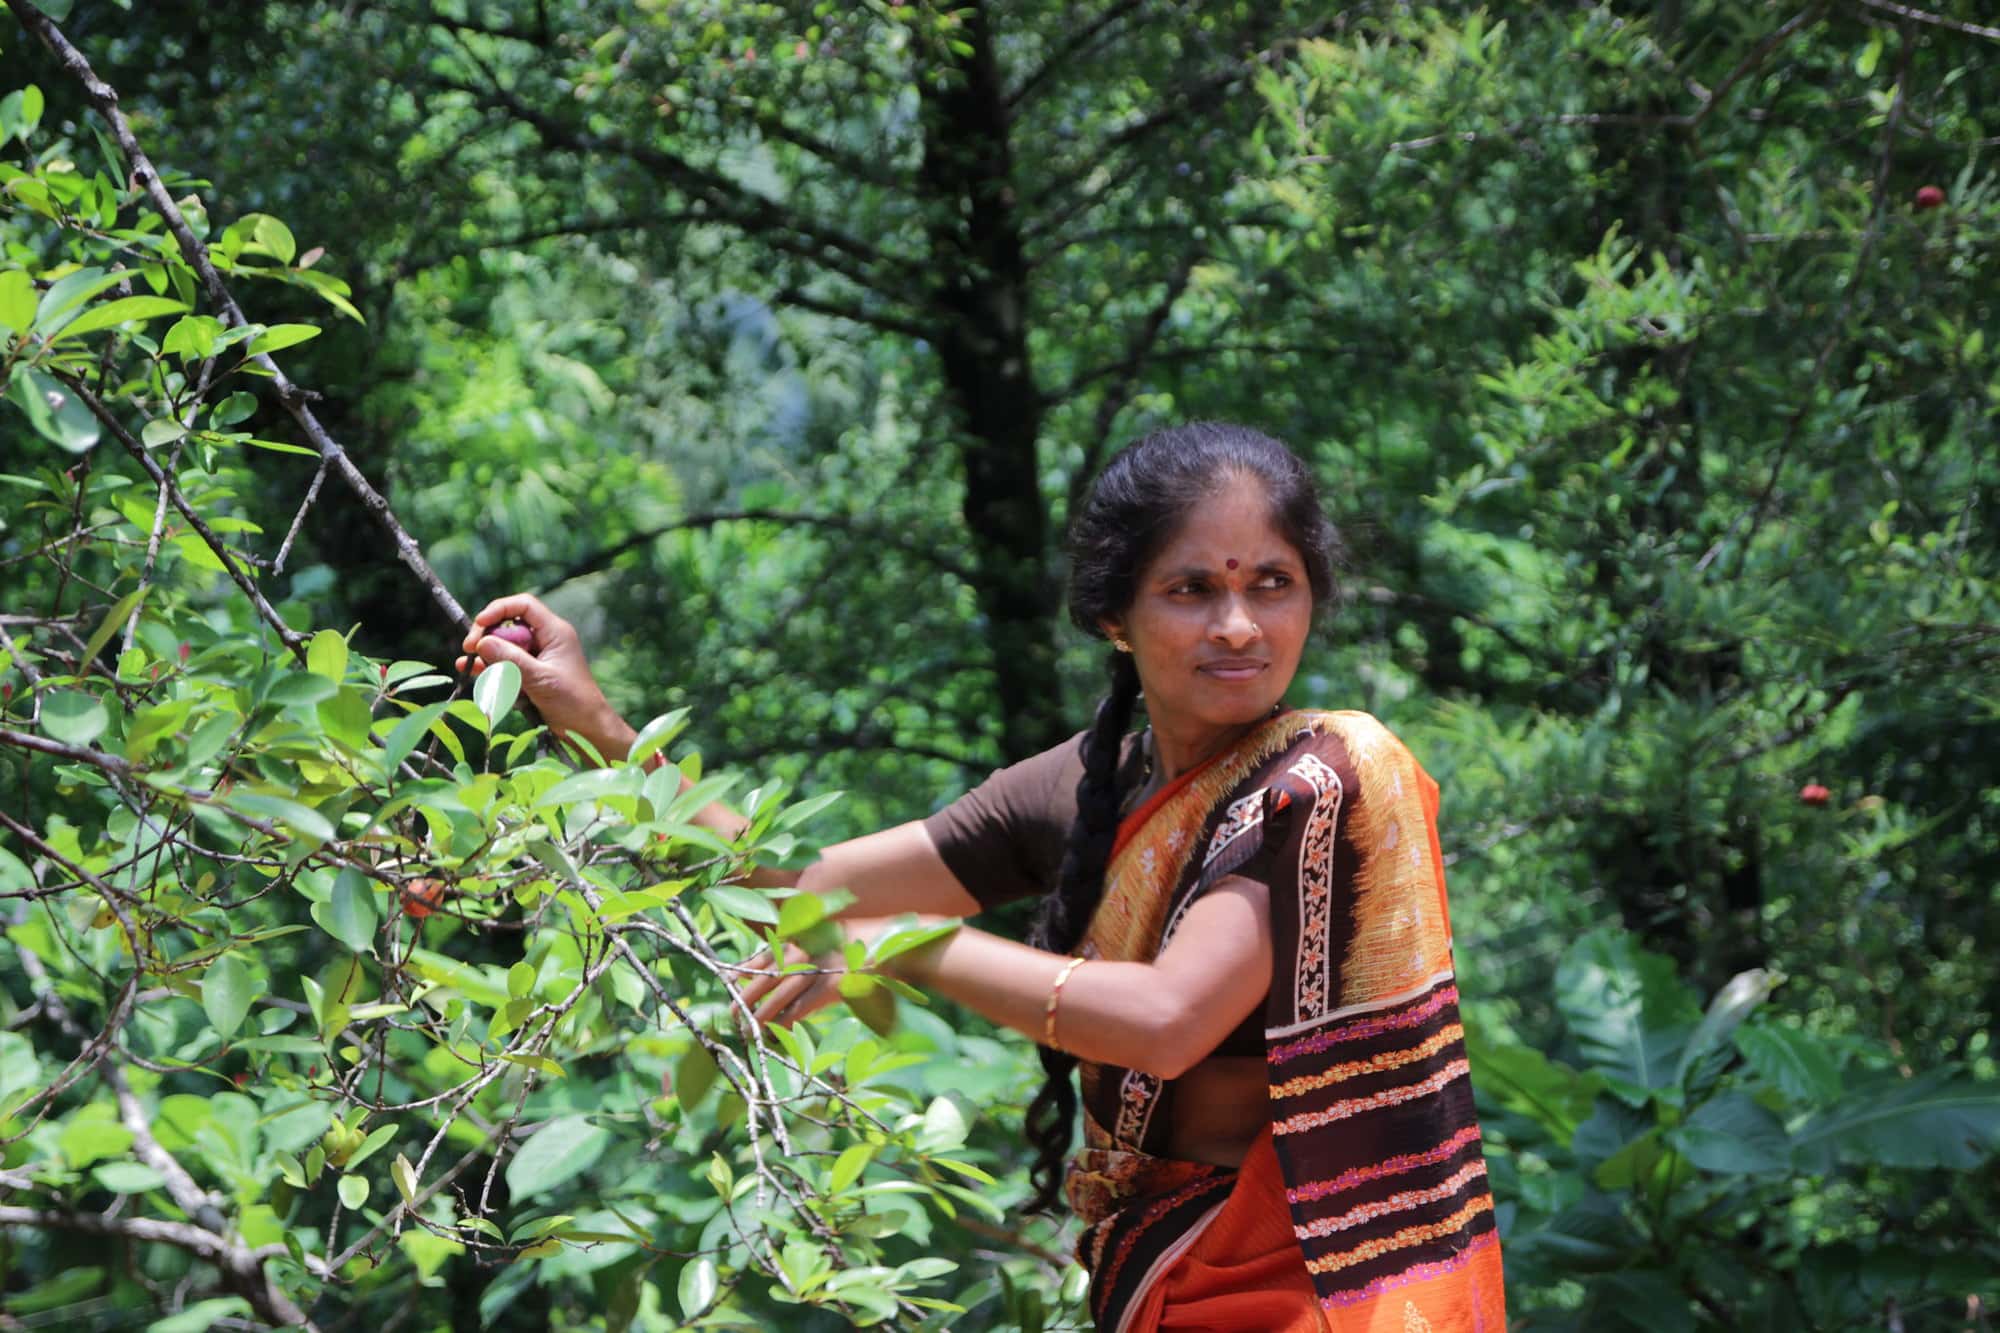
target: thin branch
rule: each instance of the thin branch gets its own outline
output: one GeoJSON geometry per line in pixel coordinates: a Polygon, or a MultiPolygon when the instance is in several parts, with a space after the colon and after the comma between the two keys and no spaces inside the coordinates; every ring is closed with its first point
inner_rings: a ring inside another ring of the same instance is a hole
{"type": "MultiPolygon", "coordinates": [[[[73,46],[51,19],[27,0],[5,0],[17,19],[47,47],[67,72],[79,82],[88,101],[108,125],[140,185],[201,280],[212,304],[232,328],[250,323],[233,298],[202,242],[195,236],[121,110],[117,93],[99,78],[81,52],[73,46]]],[[[259,353],[250,358],[271,380],[278,397],[311,444],[339,472],[351,491],[388,533],[399,556],[453,623],[469,628],[471,619],[430,567],[415,539],[405,530],[388,505],[310,410],[308,393],[290,380],[269,354],[259,353]]]]}
{"type": "Polygon", "coordinates": [[[729,522],[756,522],[823,527],[842,531],[892,548],[944,570],[968,585],[976,581],[972,570],[931,545],[912,540],[894,530],[849,516],[814,514],[765,509],[752,509],[691,515],[677,521],[636,533],[571,565],[542,587],[543,592],[579,577],[608,567],[617,557],[675,531],[706,528],[729,522]]]}
{"type": "Polygon", "coordinates": [[[106,404],[77,377],[57,371],[58,377],[83,403],[145,471],[154,484],[209,547],[229,575],[290,652],[302,663],[306,661],[305,638],[290,628],[267,601],[248,574],[239,566],[243,558],[229,548],[208,526],[180,490],[176,480],[162,470],[139,439],[135,438],[106,404]]]}
{"type": "Polygon", "coordinates": [[[1193,272],[1206,252],[1198,245],[1181,257],[1166,281],[1162,294],[1131,334],[1123,360],[1110,370],[1111,383],[1100,400],[1082,463],[1071,479],[1070,498],[1073,513],[1080,506],[1081,500],[1105,453],[1115,420],[1128,403],[1173,308],[1186,289],[1193,272]]]}
{"type": "Polygon", "coordinates": [[[1078,30],[1004,98],[1004,105],[1010,112],[1024,100],[1043,82],[1064,65],[1088,50],[1110,26],[1141,7],[1146,0],[1120,0],[1110,6],[1094,20],[1078,30]]]}
{"type": "Polygon", "coordinates": [[[837,228],[802,217],[775,200],[748,189],[724,175],[657,148],[580,128],[528,105],[504,87],[483,87],[449,77],[438,77],[440,86],[467,94],[488,107],[502,110],[537,130],[545,142],[586,155],[607,154],[624,158],[657,178],[685,190],[717,212],[715,220],[760,237],[775,248],[820,265],[867,287],[883,287],[880,275],[870,269],[889,270],[918,286],[924,277],[907,261],[896,259],[837,228]]]}
{"type": "Polygon", "coordinates": [[[2000,28],[1978,25],[1920,10],[1886,0],[1858,0],[1864,7],[1897,16],[1907,20],[1940,27],[1965,34],[2000,41],[2000,28]]]}
{"type": "Polygon", "coordinates": [[[788,287],[776,293],[772,299],[779,303],[835,318],[843,319],[883,332],[892,333],[918,340],[931,341],[935,331],[913,320],[867,310],[857,305],[808,295],[794,287],[788,287]]]}

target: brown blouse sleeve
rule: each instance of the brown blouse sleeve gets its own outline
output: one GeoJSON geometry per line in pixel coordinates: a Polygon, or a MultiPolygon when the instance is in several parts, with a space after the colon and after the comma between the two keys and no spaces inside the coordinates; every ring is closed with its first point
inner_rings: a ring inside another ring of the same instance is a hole
{"type": "Polygon", "coordinates": [[[1040,895],[1052,887],[1075,810],[1075,787],[1082,774],[1078,734],[1059,746],[992,774],[986,781],[923,821],[945,864],[984,909],[1019,898],[1040,895]]]}

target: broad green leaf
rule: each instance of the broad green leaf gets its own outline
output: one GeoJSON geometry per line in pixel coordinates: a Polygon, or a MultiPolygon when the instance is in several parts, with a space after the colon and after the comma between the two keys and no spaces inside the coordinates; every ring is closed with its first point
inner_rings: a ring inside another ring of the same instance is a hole
{"type": "Polygon", "coordinates": [[[827,1183],[827,1194],[836,1195],[844,1191],[854,1184],[873,1157],[876,1150],[873,1144],[860,1143],[851,1145],[841,1152],[829,1172],[827,1183]]]}
{"type": "Polygon", "coordinates": [[[344,1173],[340,1178],[337,1187],[338,1194],[343,1205],[349,1209],[359,1209],[366,1201],[370,1192],[370,1183],[365,1177],[344,1173]]]}
{"type": "Polygon", "coordinates": [[[519,694],[521,683],[520,671],[512,662],[502,661],[487,666],[476,679],[473,687],[474,701],[491,725],[497,726],[512,708],[519,694]]]}
{"type": "Polygon", "coordinates": [[[92,695],[76,690],[55,690],[42,697],[41,705],[41,729],[54,740],[77,747],[87,747],[105,731],[109,724],[109,715],[102,702],[92,695]]]}
{"type": "Polygon", "coordinates": [[[309,670],[337,684],[344,679],[349,652],[344,636],[332,630],[321,630],[314,634],[308,645],[307,660],[309,670]]]}
{"type": "Polygon", "coordinates": [[[677,1286],[677,1297],[684,1319],[692,1320],[708,1308],[715,1299],[719,1289],[718,1273],[714,1261],[705,1256],[689,1261],[682,1269],[677,1286]]]}
{"type": "Polygon", "coordinates": [[[24,366],[13,371],[7,397],[23,411],[38,434],[69,452],[82,453],[96,445],[101,436],[101,425],[89,408],[63,385],[38,370],[24,366]]]}
{"type": "Polygon", "coordinates": [[[280,351],[307,341],[320,335],[321,330],[315,326],[295,323],[269,326],[252,340],[247,349],[247,353],[252,356],[280,351]]]}
{"type": "Polygon", "coordinates": [[[1728,1176],[1783,1173],[1791,1168],[1790,1142],[1778,1118],[1745,1094],[1736,1091],[1716,1097],[1697,1108],[1683,1124],[1668,1132],[1667,1143],[1703,1170],[1728,1176]]]}
{"type": "Polygon", "coordinates": [[[266,214],[258,214],[254,224],[254,235],[257,243],[272,254],[281,263],[289,265],[296,256],[296,242],[289,228],[279,219],[266,214]]]}
{"type": "MultiPolygon", "coordinates": [[[[144,1333],[206,1333],[224,1320],[241,1321],[252,1314],[252,1306],[242,1297],[230,1296],[206,1299],[192,1303],[177,1313],[154,1321],[146,1325],[144,1333]]],[[[37,0],[38,8],[51,8],[50,0],[37,0]]],[[[61,8],[68,10],[68,0],[62,0],[61,8]]]]}
{"type": "Polygon", "coordinates": [[[317,811],[297,801],[286,798],[256,793],[236,792],[220,798],[220,804],[250,816],[278,823],[313,841],[324,842],[333,838],[334,830],[330,822],[317,811]]]}
{"type": "Polygon", "coordinates": [[[226,1040],[234,1035],[249,1012],[255,993],[255,983],[250,967],[232,954],[224,953],[215,959],[204,972],[201,983],[201,998],[203,1009],[219,1036],[226,1040]]]}
{"type": "Polygon", "coordinates": [[[395,725],[384,742],[382,764],[385,777],[393,775],[398,767],[422,739],[434,722],[445,713],[446,704],[427,705],[414,711],[395,725]]]}
{"type": "Polygon", "coordinates": [[[124,270],[107,271],[100,268],[86,267],[55,281],[43,292],[33,321],[36,332],[46,335],[60,326],[61,317],[78,308],[95,296],[134,275],[124,270]]]}
{"type": "Polygon", "coordinates": [[[1977,1082],[1949,1068],[1938,1068],[1907,1078],[1889,1076],[1843,1093],[1838,1102],[1800,1125],[1792,1135],[1806,1170],[1824,1171],[1835,1161],[1875,1166],[1971,1170],[1990,1160],[2000,1148],[2000,1082],[1977,1082]]]}
{"type": "Polygon", "coordinates": [[[779,921],[779,911],[770,898],[760,891],[729,885],[720,885],[704,890],[702,896],[714,908],[746,921],[774,925],[779,921]]]}
{"type": "Polygon", "coordinates": [[[505,1176],[514,1199],[525,1200],[545,1193],[591,1168],[610,1142],[610,1133],[579,1114],[552,1119],[531,1134],[506,1167],[505,1176]]]}
{"type": "Polygon", "coordinates": [[[343,867],[336,879],[331,896],[327,902],[313,905],[313,918],[333,936],[358,955],[372,950],[378,919],[374,896],[368,880],[360,871],[343,867]]]}
{"type": "Polygon", "coordinates": [[[1839,1096],[1842,1082],[1838,1063],[1826,1043],[1808,1032],[1770,1022],[1762,1022],[1737,1029],[1733,1040],[1753,1070],[1783,1093],[1790,1101],[1802,1107],[1817,1107],[1839,1096]]]}
{"type": "Polygon", "coordinates": [[[1598,930],[1584,936],[1565,953],[1556,973],[1556,1004],[1585,1058],[1606,1077],[1612,1091],[1635,1106],[1656,1092],[1674,1099],[1676,1076],[1689,1035],[1701,1017],[1693,998],[1675,975],[1670,960],[1639,948],[1629,935],[1610,930],[1598,930]]]}
{"type": "Polygon", "coordinates": [[[122,1156],[135,1142],[132,1132],[112,1118],[88,1119],[79,1117],[65,1125],[57,1139],[57,1145],[68,1165],[73,1169],[80,1169],[104,1158],[122,1156]]]}
{"type": "Polygon", "coordinates": [[[919,1149],[927,1153],[947,1153],[962,1147],[971,1128],[963,1112],[951,1097],[939,1096],[932,1101],[923,1114],[920,1130],[915,1141],[919,1149]]]}
{"type": "Polygon", "coordinates": [[[219,429],[233,425],[249,418],[257,409],[257,398],[247,391],[240,391],[232,394],[211,410],[209,416],[209,426],[219,429]]]}
{"type": "Polygon", "coordinates": [[[38,297],[33,282],[27,271],[17,268],[0,272],[0,329],[15,332],[24,332],[32,326],[38,297]]]}
{"type": "Polygon", "coordinates": [[[391,1162],[391,1176],[405,1203],[413,1203],[418,1193],[418,1179],[414,1167],[403,1154],[399,1153],[391,1162]]]}
{"type": "Polygon", "coordinates": [[[844,792],[836,790],[820,794],[806,799],[784,809],[775,821],[774,828],[778,830],[787,830],[805,822],[818,813],[842,799],[844,792]]]}
{"type": "Polygon", "coordinates": [[[672,1076],[672,1088],[684,1110],[695,1108],[701,1103],[715,1084],[719,1076],[719,1067],[708,1050],[698,1042],[688,1048],[677,1063],[672,1076]]]}
{"type": "Polygon", "coordinates": [[[211,316],[201,315],[187,315],[169,327],[161,342],[162,355],[177,355],[189,360],[204,359],[213,355],[218,349],[223,329],[221,321],[211,316]]]}
{"type": "Polygon", "coordinates": [[[131,296],[100,304],[85,311],[65,326],[57,336],[58,340],[70,338],[129,322],[152,319],[168,314],[178,314],[187,311],[186,304],[177,300],[156,296],[131,296]]]}
{"type": "Polygon", "coordinates": [[[115,1161],[100,1164],[93,1169],[91,1175],[100,1187],[117,1194],[137,1194],[159,1189],[164,1185],[164,1178],[153,1168],[137,1162],[115,1161]]]}
{"type": "Polygon", "coordinates": [[[627,755],[627,763],[642,765],[684,730],[691,709],[679,708],[653,718],[640,729],[627,755]]]}

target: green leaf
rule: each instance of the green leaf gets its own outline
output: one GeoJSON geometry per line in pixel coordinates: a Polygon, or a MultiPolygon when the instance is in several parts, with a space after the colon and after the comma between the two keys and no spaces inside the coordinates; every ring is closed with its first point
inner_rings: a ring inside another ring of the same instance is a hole
{"type": "Polygon", "coordinates": [[[98,738],[109,726],[109,715],[102,702],[94,696],[77,690],[57,690],[43,696],[41,703],[41,729],[52,739],[74,746],[86,747],[98,738]]]}
{"type": "Polygon", "coordinates": [[[719,1289],[717,1267],[711,1258],[703,1256],[689,1262],[682,1268],[677,1287],[677,1296],[684,1319],[692,1320],[714,1301],[719,1289]]]}
{"type": "Polygon", "coordinates": [[[673,1090],[684,1110],[695,1108],[703,1101],[719,1077],[719,1066],[708,1049],[697,1042],[688,1048],[676,1064],[672,1077],[673,1090]]]}
{"type": "Polygon", "coordinates": [[[296,255],[297,248],[293,234],[280,219],[262,213],[255,218],[254,235],[258,244],[268,251],[283,264],[290,265],[296,255]]]}
{"type": "Polygon", "coordinates": [[[121,599],[103,619],[86,644],[80,660],[87,662],[92,661],[110,640],[122,627],[147,594],[148,586],[143,585],[121,599]]]}
{"type": "Polygon", "coordinates": [[[923,1114],[920,1130],[916,1137],[916,1144],[921,1151],[928,1153],[941,1153],[950,1152],[962,1147],[971,1128],[963,1112],[950,1097],[940,1096],[932,1101],[923,1114]]]}
{"type": "Polygon", "coordinates": [[[873,1144],[860,1143],[851,1145],[842,1151],[830,1170],[827,1183],[827,1193],[837,1195],[854,1184],[873,1157],[876,1150],[873,1144]]]}
{"type": "Polygon", "coordinates": [[[1987,1162],[2000,1147],[2000,1082],[1976,1082],[1949,1068],[1939,1068],[1906,1079],[1888,1075],[1871,1084],[1847,1090],[1836,1104],[1799,1126],[1793,1136],[1806,1170],[1825,1171],[1835,1160],[1863,1165],[1971,1170],[1987,1162]]]}
{"type": "Polygon", "coordinates": [[[446,710],[446,704],[427,705],[412,712],[392,729],[383,746],[383,769],[385,776],[392,774],[446,710]]]}
{"type": "Polygon", "coordinates": [[[541,1195],[585,1172],[596,1162],[610,1142],[610,1133],[579,1114],[552,1119],[534,1132],[510,1161],[504,1174],[513,1197],[518,1201],[541,1195]]]}
{"type": "Polygon", "coordinates": [[[349,652],[344,636],[332,630],[321,630],[314,634],[308,645],[307,664],[310,671],[337,684],[344,679],[349,652]]]}
{"type": "Polygon", "coordinates": [[[1700,1016],[1692,996],[1676,977],[1670,960],[1639,948],[1630,936],[1614,930],[1596,930],[1584,936],[1565,953],[1556,974],[1556,1004],[1582,1054],[1605,1075],[1610,1090],[1630,1104],[1639,1105],[1654,1091],[1676,1098],[1676,1076],[1688,1037],[1700,1016]]]}
{"type": "MultiPolygon", "coordinates": [[[[253,1315],[252,1306],[242,1297],[230,1296],[206,1299],[189,1305],[177,1313],[154,1321],[146,1326],[145,1333],[205,1333],[224,1319],[239,1319],[253,1315]]],[[[53,7],[50,0],[37,0],[39,7],[46,9],[53,7]]],[[[67,0],[63,0],[60,9],[68,10],[67,0]]]]}
{"type": "Polygon", "coordinates": [[[775,821],[774,828],[781,831],[790,829],[804,822],[841,799],[845,792],[836,790],[811,797],[784,809],[775,821]]]}
{"type": "Polygon", "coordinates": [[[60,316],[81,306],[95,296],[133,275],[123,270],[107,271],[100,268],[86,267],[57,280],[43,292],[33,321],[36,331],[44,333],[57,326],[60,316]]]}
{"type": "Polygon", "coordinates": [[[185,437],[189,430],[183,422],[171,417],[159,417],[147,421],[141,429],[141,442],[149,449],[162,447],[185,437]]]}
{"type": "Polygon", "coordinates": [[[57,381],[37,370],[24,366],[16,369],[8,389],[8,397],[26,414],[37,433],[69,452],[82,453],[93,447],[101,437],[101,427],[96,417],[83,402],[57,381]]]}
{"type": "Polygon", "coordinates": [[[168,314],[180,314],[189,307],[183,302],[166,297],[143,295],[122,298],[93,307],[62,328],[56,339],[65,339],[130,322],[147,320],[168,314]]]}
{"type": "Polygon", "coordinates": [[[312,914],[314,920],[353,952],[360,954],[371,951],[378,920],[373,892],[366,877],[353,867],[340,870],[328,902],[313,905],[312,914]]]}
{"type": "Polygon", "coordinates": [[[307,341],[320,335],[321,330],[313,325],[292,323],[269,326],[249,343],[247,353],[252,356],[279,351],[307,341]]]}
{"type": "Polygon", "coordinates": [[[25,270],[16,268],[0,272],[0,329],[17,333],[29,331],[35,317],[37,294],[32,278],[25,270]]]}
{"type": "Polygon", "coordinates": [[[1682,1125],[1667,1133],[1667,1143],[1703,1170],[1729,1176],[1784,1173],[1791,1169],[1790,1145],[1783,1126],[1774,1115],[1744,1093],[1730,1093],[1705,1102],[1682,1125]]]}
{"type": "Polygon", "coordinates": [[[351,1172],[369,1157],[395,1138],[397,1131],[397,1125],[387,1124],[379,1127],[365,1138],[360,1146],[349,1157],[344,1168],[351,1172]]]}
{"type": "Polygon", "coordinates": [[[152,1167],[137,1162],[115,1161],[96,1165],[91,1174],[98,1185],[112,1193],[131,1194],[144,1193],[164,1186],[164,1177],[152,1167]]]}
{"type": "Polygon", "coordinates": [[[676,737],[684,728],[691,710],[683,707],[655,717],[641,728],[628,752],[627,762],[633,765],[642,765],[676,737]]]}
{"type": "Polygon", "coordinates": [[[1842,1080],[1834,1054],[1821,1040],[1801,1030],[1769,1023],[1740,1027],[1733,1039],[1752,1069],[1796,1104],[1815,1108],[1839,1097],[1842,1080]]]}
{"type": "Polygon", "coordinates": [[[776,935],[787,938],[798,935],[827,918],[826,905],[815,895],[809,892],[799,892],[784,900],[779,908],[776,935]]]}
{"type": "Polygon", "coordinates": [[[224,953],[215,959],[204,972],[201,983],[201,1002],[208,1019],[219,1036],[226,1040],[234,1035],[249,1012],[255,991],[253,976],[250,967],[232,954],[224,953]]]}
{"type": "Polygon", "coordinates": [[[257,409],[257,400],[255,395],[246,391],[240,391],[232,394],[210,410],[209,425],[218,429],[233,425],[249,418],[257,409]]]}
{"type": "Polygon", "coordinates": [[[344,1174],[340,1177],[337,1187],[339,1197],[344,1206],[350,1209],[359,1209],[366,1201],[370,1192],[370,1183],[365,1177],[351,1174],[344,1174]]]}
{"type": "Polygon", "coordinates": [[[279,823],[306,838],[318,842],[330,840],[335,834],[331,823],[314,809],[291,799],[256,793],[236,792],[220,799],[220,804],[250,816],[279,823]]]}
{"type": "Polygon", "coordinates": [[[745,921],[774,925],[779,921],[779,911],[770,898],[760,891],[729,885],[719,885],[703,891],[703,898],[714,908],[745,921]]]}
{"type": "Polygon", "coordinates": [[[418,1179],[414,1167],[403,1154],[399,1153],[391,1162],[391,1176],[406,1205],[414,1202],[418,1193],[418,1179]]]}
{"type": "Polygon", "coordinates": [[[221,322],[210,315],[187,315],[170,326],[161,343],[162,355],[180,355],[186,360],[205,359],[215,354],[223,331],[221,322]]]}
{"type": "Polygon", "coordinates": [[[491,725],[496,725],[512,709],[521,688],[521,674],[513,662],[502,661],[487,666],[476,679],[473,687],[474,701],[491,725]]]}

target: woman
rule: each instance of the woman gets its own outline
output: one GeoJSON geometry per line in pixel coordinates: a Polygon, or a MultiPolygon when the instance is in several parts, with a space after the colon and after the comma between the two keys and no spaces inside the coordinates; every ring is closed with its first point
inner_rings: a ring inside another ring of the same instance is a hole
{"type": "MultiPolygon", "coordinates": [[[[1366,714],[1284,710],[1315,608],[1332,600],[1335,540],[1304,465],[1278,442],[1242,427],[1201,424],[1160,431],[1114,457],[1072,525],[1070,611],[1079,627],[1112,643],[1112,689],[1087,733],[1003,771],[931,818],[834,846],[804,872],[757,871],[752,883],[850,891],[849,919],[913,912],[963,918],[1011,897],[1042,895],[1031,946],[967,928],[892,964],[898,975],[1040,1041],[1048,1080],[1029,1112],[1040,1208],[1062,1191],[1087,1227],[1079,1243],[1099,1329],[1502,1330],[1500,1258],[1456,1008],[1433,782],[1393,736],[1366,714]],[[1070,1071],[1079,1072],[1085,1143],[1064,1172],[1077,1103],[1070,1071]],[[1126,734],[1143,692],[1148,730],[1126,734]]],[[[596,690],[571,627],[527,596],[489,604],[465,643],[473,666],[512,660],[547,721],[619,757],[634,737],[596,690]],[[482,630],[509,617],[525,618],[538,639],[534,657],[482,630]]],[[[828,977],[805,972],[760,980],[748,993],[765,1021],[794,1021],[834,997],[828,977]]],[[[741,816],[714,805],[701,818],[725,834],[742,828],[741,816]]]]}

